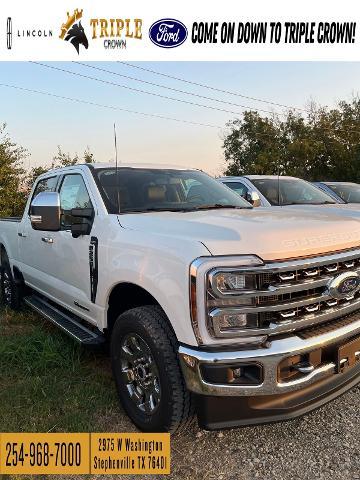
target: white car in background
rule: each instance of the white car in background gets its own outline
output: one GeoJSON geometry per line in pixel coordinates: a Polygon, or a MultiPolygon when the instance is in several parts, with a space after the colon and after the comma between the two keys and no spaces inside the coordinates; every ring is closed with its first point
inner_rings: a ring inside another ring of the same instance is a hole
{"type": "Polygon", "coordinates": [[[299,178],[287,176],[263,175],[249,175],[245,176],[236,176],[222,177],[217,179],[244,198],[255,207],[271,207],[278,206],[314,210],[314,208],[326,209],[327,213],[335,213],[348,216],[360,217],[360,204],[348,204],[341,200],[338,201],[313,184],[299,178]]]}

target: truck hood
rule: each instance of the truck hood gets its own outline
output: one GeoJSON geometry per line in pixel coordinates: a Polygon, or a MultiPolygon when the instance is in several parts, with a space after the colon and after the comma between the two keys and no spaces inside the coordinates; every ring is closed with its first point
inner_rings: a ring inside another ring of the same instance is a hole
{"type": "Polygon", "coordinates": [[[301,204],[303,205],[296,205],[286,206],[286,208],[290,208],[298,210],[302,210],[310,212],[315,210],[315,208],[319,212],[323,212],[329,214],[334,214],[338,215],[351,217],[360,218],[360,204],[336,204],[314,205],[307,205],[301,204]]]}
{"type": "Polygon", "coordinates": [[[144,243],[147,235],[158,235],[175,237],[179,238],[179,249],[182,249],[181,238],[191,239],[203,243],[212,255],[222,255],[255,254],[265,260],[277,260],[322,254],[360,246],[360,219],[329,213],[324,208],[320,213],[318,209],[312,209],[311,213],[307,211],[290,208],[271,207],[264,209],[242,210],[228,209],[191,212],[161,212],[142,214],[127,214],[119,216],[120,225],[124,228],[144,232],[144,243]]]}

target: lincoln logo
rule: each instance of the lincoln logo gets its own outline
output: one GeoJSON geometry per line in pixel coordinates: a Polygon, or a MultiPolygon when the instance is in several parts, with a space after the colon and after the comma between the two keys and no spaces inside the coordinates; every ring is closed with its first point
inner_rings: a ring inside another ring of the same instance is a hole
{"type": "Polygon", "coordinates": [[[11,17],[8,17],[7,20],[7,49],[11,49],[12,47],[12,21],[11,17]]]}
{"type": "Polygon", "coordinates": [[[345,298],[354,294],[359,290],[360,286],[360,279],[359,275],[355,272],[346,272],[336,277],[329,283],[328,287],[329,293],[333,298],[340,299],[345,298]]]}

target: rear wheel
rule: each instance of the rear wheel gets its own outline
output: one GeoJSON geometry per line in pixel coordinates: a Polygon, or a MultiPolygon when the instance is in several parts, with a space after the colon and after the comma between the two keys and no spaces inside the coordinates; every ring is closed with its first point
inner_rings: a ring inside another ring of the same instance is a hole
{"type": "Polygon", "coordinates": [[[157,306],[146,306],[136,308],[128,311],[119,316],[113,329],[111,341],[111,354],[113,371],[120,399],[125,410],[134,423],[143,431],[159,432],[164,431],[172,432],[185,425],[193,415],[191,394],[187,391],[181,371],[177,354],[177,340],[169,325],[164,312],[157,306]]]}
{"type": "Polygon", "coordinates": [[[1,296],[1,300],[2,304],[11,308],[11,309],[18,310],[21,305],[21,294],[19,285],[15,283],[12,271],[6,253],[2,253],[1,268],[0,290],[1,296]]]}

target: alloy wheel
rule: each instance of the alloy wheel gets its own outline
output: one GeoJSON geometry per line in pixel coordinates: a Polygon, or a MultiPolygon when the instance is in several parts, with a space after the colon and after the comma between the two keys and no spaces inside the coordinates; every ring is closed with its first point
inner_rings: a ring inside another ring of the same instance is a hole
{"type": "Polygon", "coordinates": [[[148,345],[140,335],[133,333],[125,336],[122,341],[120,351],[120,356],[122,377],[130,397],[139,410],[150,415],[156,411],[160,403],[161,397],[161,391],[159,379],[159,372],[148,345]]]}

